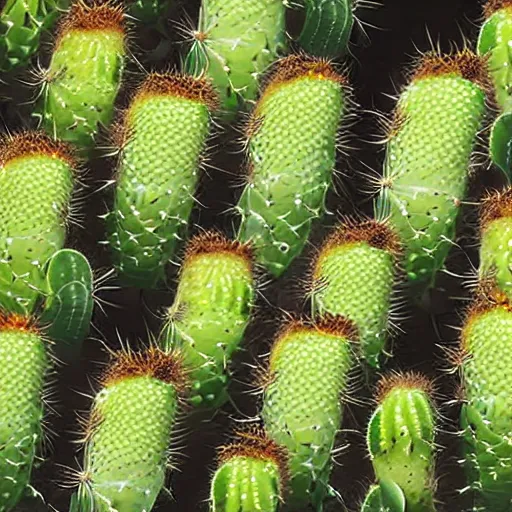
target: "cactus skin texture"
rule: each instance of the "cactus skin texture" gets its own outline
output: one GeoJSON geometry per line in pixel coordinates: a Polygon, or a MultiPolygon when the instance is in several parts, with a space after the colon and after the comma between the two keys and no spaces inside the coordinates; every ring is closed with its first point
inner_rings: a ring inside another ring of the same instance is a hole
{"type": "Polygon", "coordinates": [[[202,0],[198,30],[194,34],[195,40],[185,60],[185,71],[196,76],[205,74],[211,78],[221,96],[221,108],[226,119],[233,118],[239,109],[244,108],[245,102],[255,100],[258,92],[258,78],[276,59],[285,46],[285,8],[283,0],[202,0]]]}
{"type": "Polygon", "coordinates": [[[512,324],[511,306],[506,296],[496,288],[487,289],[486,283],[468,314],[462,333],[461,347],[463,356],[459,362],[461,368],[465,401],[461,414],[461,424],[463,429],[464,453],[470,488],[474,490],[475,502],[475,510],[491,510],[495,512],[509,511],[512,505],[512,404],[511,384],[508,377],[511,362],[512,324]]]}
{"type": "MultiPolygon", "coordinates": [[[[385,377],[379,384],[378,397],[379,404],[370,420],[367,437],[368,446],[378,483],[382,509],[405,512],[434,512],[434,449],[435,415],[429,395],[431,384],[425,377],[414,373],[405,374],[393,374],[389,377],[385,377]]],[[[366,501],[374,505],[379,501],[375,495],[366,501]]],[[[377,492],[371,489],[372,494],[377,492]]]]}
{"type": "Polygon", "coordinates": [[[124,66],[126,38],[122,8],[109,3],[87,5],[83,2],[76,2],[61,23],[49,68],[45,73],[43,87],[40,93],[40,100],[35,116],[40,118],[41,125],[48,133],[74,145],[85,155],[93,148],[95,137],[101,126],[109,126],[113,115],[114,104],[120,85],[124,66]]]}
{"type": "Polygon", "coordinates": [[[165,276],[165,267],[174,254],[181,233],[186,226],[194,203],[193,195],[198,184],[200,159],[211,124],[210,111],[215,108],[216,96],[208,82],[188,76],[150,74],[141,85],[125,115],[121,136],[126,139],[122,144],[113,211],[107,216],[107,230],[114,264],[122,281],[126,284],[143,288],[156,287],[165,276]]]}
{"type": "Polygon", "coordinates": [[[299,45],[309,54],[322,57],[336,57],[346,53],[354,22],[353,5],[353,0],[300,0],[306,10],[306,15],[304,25],[298,39],[299,45]]]}
{"type": "Polygon", "coordinates": [[[312,281],[311,292],[313,317],[326,315],[343,315],[357,324],[363,357],[371,367],[378,367],[386,346],[393,287],[396,271],[396,257],[400,250],[400,244],[395,234],[385,223],[372,220],[357,222],[347,218],[326,240],[312,268],[312,281]]]}
{"type": "Polygon", "coordinates": [[[104,377],[101,391],[96,395],[88,429],[84,454],[84,468],[79,489],[72,499],[70,512],[150,512],[164,484],[168,452],[179,405],[179,396],[186,384],[180,361],[176,354],[162,352],[154,347],[140,353],[120,353],[104,377]]]}
{"type": "Polygon", "coordinates": [[[187,248],[185,259],[182,266],[175,301],[167,313],[168,323],[163,330],[161,341],[166,349],[173,348],[179,349],[190,372],[191,385],[190,400],[193,405],[204,407],[220,407],[228,398],[227,390],[228,382],[228,365],[233,354],[239,346],[250,319],[250,315],[255,299],[255,285],[252,266],[251,252],[248,246],[228,240],[218,233],[207,232],[192,239],[187,248]]]}
{"type": "Polygon", "coordinates": [[[307,241],[313,220],[322,216],[325,209],[325,196],[331,184],[335,162],[337,131],[345,110],[347,95],[345,78],[337,74],[328,62],[302,55],[293,55],[280,61],[253,113],[247,129],[249,169],[248,183],[244,190],[237,207],[241,217],[238,238],[243,241],[251,241],[254,245],[257,261],[276,277],[280,276],[300,253],[307,241]]]}
{"type": "Polygon", "coordinates": [[[487,85],[487,74],[484,61],[467,50],[453,55],[441,56],[427,54],[419,63],[410,82],[401,95],[396,108],[394,125],[389,136],[381,194],[378,201],[377,217],[388,218],[402,240],[405,252],[405,267],[411,286],[412,295],[421,300],[429,288],[433,286],[436,273],[444,264],[455,237],[456,223],[461,203],[466,193],[472,151],[484,116],[487,85]]]}
{"type": "Polygon", "coordinates": [[[218,467],[213,477],[211,487],[211,512],[277,512],[281,499],[281,490],[285,486],[287,477],[287,460],[286,451],[268,438],[264,431],[258,430],[251,431],[237,431],[235,442],[219,449],[218,467]]]}
{"type": "Polygon", "coordinates": [[[271,351],[268,375],[268,383],[265,387],[262,416],[268,436],[288,450],[290,475],[289,490],[285,497],[286,509],[293,511],[310,504],[318,511],[323,510],[323,502],[330,490],[328,481],[331,469],[331,456],[336,434],[341,425],[342,411],[340,396],[346,390],[349,371],[354,360],[351,342],[355,337],[355,330],[351,322],[340,317],[326,318],[316,325],[294,322],[283,329],[271,351]]]}
{"type": "Polygon", "coordinates": [[[42,422],[44,410],[43,397],[45,375],[49,368],[49,359],[45,341],[27,318],[15,315],[9,316],[2,315],[0,322],[0,365],[2,369],[0,373],[0,512],[7,512],[13,509],[22,497],[29,484],[31,472],[37,450],[42,440],[43,432],[42,422]]]}

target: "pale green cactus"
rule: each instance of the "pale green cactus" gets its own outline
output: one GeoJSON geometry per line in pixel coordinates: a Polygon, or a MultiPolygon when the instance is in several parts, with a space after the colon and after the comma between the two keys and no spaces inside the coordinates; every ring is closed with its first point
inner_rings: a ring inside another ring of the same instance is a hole
{"type": "Polygon", "coordinates": [[[430,397],[431,383],[421,375],[410,372],[405,374],[393,374],[382,379],[379,384],[378,395],[378,405],[370,420],[367,437],[368,446],[379,489],[372,488],[362,511],[369,512],[376,512],[389,510],[395,512],[432,512],[436,510],[434,501],[435,483],[434,475],[435,453],[434,445],[436,414],[430,397]]]}
{"type": "Polygon", "coordinates": [[[335,162],[337,133],[347,108],[347,85],[346,78],[338,74],[327,61],[302,55],[292,55],[279,62],[255,108],[248,126],[248,182],[236,207],[242,218],[238,234],[239,240],[252,242],[257,260],[276,277],[280,276],[301,252],[308,239],[313,221],[324,214],[326,194],[331,185],[335,162]]]}
{"type": "Polygon", "coordinates": [[[166,315],[168,320],[160,339],[164,347],[179,349],[190,372],[191,386],[191,402],[195,405],[203,407],[218,407],[228,399],[227,389],[229,381],[229,365],[233,354],[239,347],[250,319],[250,315],[255,301],[255,285],[250,248],[240,243],[228,240],[218,233],[208,232],[194,237],[189,243],[180,274],[175,300],[166,315]]]}
{"type": "Polygon", "coordinates": [[[171,261],[187,223],[194,203],[194,196],[200,175],[200,161],[211,126],[211,111],[215,109],[217,98],[208,81],[183,75],[153,73],[147,77],[135,95],[125,115],[121,134],[122,138],[113,209],[107,216],[107,231],[114,264],[123,284],[148,288],[158,286],[165,277],[166,265],[171,261]]]}
{"type": "Polygon", "coordinates": [[[409,280],[412,295],[419,300],[423,299],[426,292],[433,286],[437,271],[442,268],[455,239],[457,218],[466,194],[472,154],[478,132],[482,126],[485,110],[487,82],[487,70],[485,61],[468,50],[445,56],[428,54],[420,61],[409,84],[402,93],[397,104],[394,123],[389,135],[381,194],[378,202],[377,217],[388,218],[403,242],[405,254],[404,266],[409,280]]]}
{"type": "Polygon", "coordinates": [[[288,450],[290,479],[287,492],[284,497],[287,510],[294,511],[311,503],[316,510],[322,510],[323,501],[330,493],[329,478],[332,464],[331,457],[336,435],[341,426],[342,408],[340,397],[347,387],[349,371],[355,358],[350,342],[356,337],[352,323],[341,317],[328,317],[315,325],[299,322],[293,322],[281,331],[271,351],[267,382],[264,389],[262,416],[268,436],[288,450]]]}
{"type": "Polygon", "coordinates": [[[390,326],[390,312],[392,304],[392,297],[397,271],[397,259],[400,249],[400,245],[397,236],[386,223],[372,220],[357,222],[347,219],[338,226],[326,240],[315,261],[312,270],[311,297],[313,316],[322,316],[326,314],[345,316],[357,324],[363,357],[371,367],[378,367],[386,350],[386,343],[390,326]]]}

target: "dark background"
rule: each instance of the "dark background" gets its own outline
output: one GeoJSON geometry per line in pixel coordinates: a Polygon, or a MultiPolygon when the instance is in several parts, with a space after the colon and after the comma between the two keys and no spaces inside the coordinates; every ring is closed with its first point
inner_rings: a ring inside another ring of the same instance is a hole
{"type": "MultiPolygon", "coordinates": [[[[257,399],[251,391],[252,364],[262,362],[283,312],[303,312],[305,308],[303,284],[310,258],[337,216],[357,211],[372,214],[365,175],[380,173],[383,159],[383,146],[377,143],[385,135],[379,113],[388,118],[395,101],[388,96],[397,92],[404,83],[403,74],[419,51],[427,51],[437,44],[444,51],[462,47],[464,40],[474,46],[481,14],[479,2],[475,0],[386,0],[385,4],[361,9],[357,12],[368,36],[358,27],[353,34],[349,65],[355,100],[360,106],[355,111],[357,121],[351,128],[350,149],[347,156],[340,155],[336,191],[329,199],[331,214],[315,227],[310,246],[279,282],[268,285],[261,291],[255,316],[246,336],[244,348],[236,358],[232,390],[233,402],[213,417],[193,417],[182,422],[171,481],[173,498],[161,495],[155,511],[178,510],[183,512],[206,510],[210,477],[215,467],[215,448],[226,440],[233,421],[253,417],[257,411],[257,399]]],[[[102,280],[97,294],[99,302],[94,318],[94,328],[78,363],[57,370],[49,424],[51,430],[45,459],[34,472],[33,484],[56,510],[68,510],[70,468],[77,469],[81,456],[76,454],[79,431],[76,412],[86,414],[91,402],[90,396],[97,387],[94,382],[108,358],[105,346],[117,348],[121,341],[135,347],[148,339],[148,332],[158,332],[162,309],[172,303],[176,269],[171,268],[167,289],[141,294],[138,290],[106,288],[117,284],[111,280],[102,280]]],[[[467,295],[466,285],[472,262],[477,265],[475,206],[465,206],[458,242],[462,248],[455,248],[447,264],[449,270],[464,277],[456,278],[441,274],[428,311],[409,307],[406,312],[409,318],[400,325],[406,333],[394,339],[394,358],[388,365],[390,369],[416,369],[435,379],[440,417],[437,469],[439,510],[464,511],[470,504],[459,492],[465,485],[464,476],[458,464],[457,405],[453,403],[457,387],[456,378],[448,373],[446,357],[440,345],[449,346],[458,334],[451,326],[459,325],[464,301],[454,299],[467,295]]],[[[347,398],[339,445],[349,445],[336,456],[332,482],[349,510],[357,510],[373,477],[365,446],[364,431],[372,409],[371,392],[360,377],[347,398]]],[[[240,132],[229,128],[215,138],[212,163],[201,184],[191,230],[215,227],[232,234],[233,218],[225,211],[236,202],[242,181],[240,146],[235,142],[240,132]]],[[[85,180],[89,188],[83,207],[82,228],[72,228],[68,244],[84,251],[90,258],[99,279],[109,271],[108,259],[98,241],[104,238],[102,223],[96,216],[104,211],[110,192],[97,190],[112,174],[112,160],[99,155],[89,165],[85,180]]],[[[166,69],[177,64],[182,35],[178,23],[186,14],[196,23],[200,2],[190,0],[172,9],[168,26],[170,36],[176,43],[165,57],[151,64],[151,54],[142,50],[154,47],[155,35],[149,31],[133,33],[132,51],[146,69],[166,69]]],[[[33,79],[25,72],[13,77],[1,77],[8,82],[0,88],[0,95],[12,98],[1,105],[3,131],[29,126],[30,105],[22,105],[35,91],[25,84],[33,79]]],[[[493,181],[493,174],[484,163],[477,170],[472,186],[471,200],[478,198],[483,188],[493,181]]],[[[127,85],[118,103],[123,106],[127,91],[144,75],[140,67],[132,60],[127,73],[127,85]]],[[[30,499],[16,510],[48,510],[46,506],[30,499]]],[[[342,511],[345,506],[335,502],[328,505],[327,510],[342,511]]],[[[291,30],[298,26],[301,17],[290,16],[291,30]]],[[[41,55],[42,64],[47,60],[48,44],[41,55]]]]}

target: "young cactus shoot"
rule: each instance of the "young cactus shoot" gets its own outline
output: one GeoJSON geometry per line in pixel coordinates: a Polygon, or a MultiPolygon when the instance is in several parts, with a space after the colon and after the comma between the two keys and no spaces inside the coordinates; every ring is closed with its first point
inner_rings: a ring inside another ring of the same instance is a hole
{"type": "Polygon", "coordinates": [[[276,277],[280,276],[301,252],[308,239],[313,221],[324,214],[326,194],[331,185],[335,163],[337,135],[340,123],[347,109],[347,78],[336,72],[332,64],[327,61],[303,55],[291,55],[278,62],[256,107],[247,126],[248,142],[248,181],[237,206],[241,219],[238,236],[240,240],[253,242],[257,261],[276,277]]]}
{"type": "Polygon", "coordinates": [[[225,239],[222,235],[214,232],[207,232],[192,239],[188,246],[182,267],[174,303],[167,313],[168,322],[163,331],[161,343],[167,348],[177,348],[183,353],[184,363],[190,369],[191,389],[191,402],[195,405],[205,407],[218,407],[227,400],[228,368],[233,353],[238,349],[249,321],[252,308],[255,301],[255,284],[252,261],[252,254],[249,246],[225,239]]]}
{"type": "Polygon", "coordinates": [[[211,125],[211,113],[216,107],[217,97],[209,82],[186,75],[160,74],[153,73],[148,76],[136,93],[126,113],[119,135],[122,140],[113,211],[107,215],[107,230],[114,264],[123,283],[148,289],[157,286],[165,276],[166,265],[171,261],[194,204],[194,195],[199,180],[200,160],[211,125]]]}

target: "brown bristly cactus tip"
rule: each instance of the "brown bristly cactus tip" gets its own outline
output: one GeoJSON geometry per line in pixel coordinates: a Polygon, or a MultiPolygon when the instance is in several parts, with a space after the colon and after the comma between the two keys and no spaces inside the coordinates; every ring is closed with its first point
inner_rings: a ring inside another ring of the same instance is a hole
{"type": "Polygon", "coordinates": [[[397,388],[402,389],[418,389],[424,392],[427,396],[432,397],[435,391],[434,383],[428,378],[422,374],[412,371],[405,372],[393,372],[387,375],[383,376],[377,385],[376,394],[376,401],[381,404],[391,391],[397,388]]]}
{"type": "Polygon", "coordinates": [[[5,312],[0,312],[0,331],[19,331],[40,334],[39,330],[37,327],[35,318],[31,316],[27,316],[16,314],[12,314],[5,312]]]}
{"type": "Polygon", "coordinates": [[[486,19],[492,16],[496,12],[503,9],[512,9],[512,0],[487,0],[483,8],[484,16],[486,19]]]}
{"type": "Polygon", "coordinates": [[[480,225],[482,232],[488,224],[497,219],[505,217],[512,217],[512,189],[510,187],[500,191],[496,190],[487,193],[485,197],[482,200],[480,208],[480,225]]]}
{"type": "Polygon", "coordinates": [[[217,231],[207,231],[194,236],[189,242],[185,251],[185,262],[199,255],[213,253],[224,253],[234,255],[246,260],[248,264],[252,266],[253,262],[253,251],[250,244],[228,239],[222,234],[217,231]]]}
{"type": "Polygon", "coordinates": [[[180,354],[176,352],[165,352],[156,347],[152,346],[144,351],[139,352],[121,351],[114,355],[112,363],[105,372],[101,380],[102,387],[106,387],[122,380],[138,377],[148,376],[173,385],[177,391],[181,394],[185,393],[189,386],[187,372],[183,364],[182,358],[180,354]]]}
{"type": "Polygon", "coordinates": [[[387,127],[387,131],[386,135],[387,139],[390,139],[397,135],[404,126],[407,121],[407,116],[400,107],[401,106],[397,105],[393,112],[391,121],[387,127]]]}
{"type": "Polygon", "coordinates": [[[67,162],[70,167],[75,168],[77,165],[75,154],[71,146],[59,140],[53,139],[41,131],[25,131],[10,135],[4,136],[0,138],[0,166],[4,166],[10,161],[21,158],[38,155],[45,155],[52,158],[56,158],[67,162]]]}

